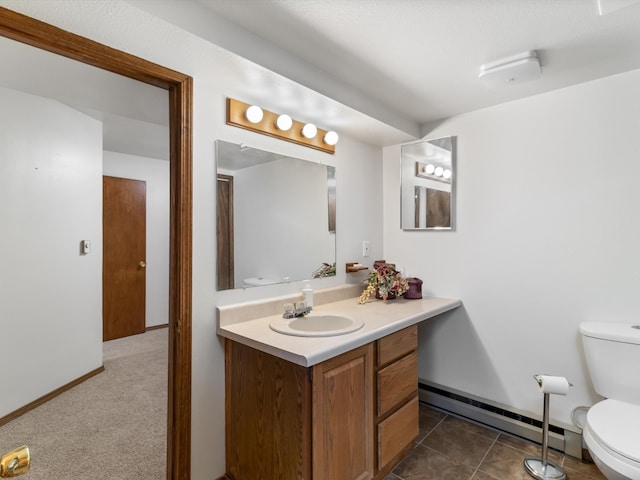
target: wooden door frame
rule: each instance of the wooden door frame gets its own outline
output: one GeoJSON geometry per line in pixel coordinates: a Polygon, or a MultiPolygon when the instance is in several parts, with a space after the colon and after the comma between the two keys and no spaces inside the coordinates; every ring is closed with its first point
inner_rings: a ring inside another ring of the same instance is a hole
{"type": "Polygon", "coordinates": [[[169,333],[167,454],[167,480],[189,480],[191,455],[191,382],[192,278],[192,119],[193,81],[191,77],[53,26],[7,9],[0,6],[0,35],[60,55],[118,74],[168,90],[169,95],[170,131],[170,230],[169,333]]]}

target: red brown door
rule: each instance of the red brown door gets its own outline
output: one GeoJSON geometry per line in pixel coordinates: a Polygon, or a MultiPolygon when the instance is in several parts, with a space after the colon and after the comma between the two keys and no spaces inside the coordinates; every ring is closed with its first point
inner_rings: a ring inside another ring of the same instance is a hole
{"type": "Polygon", "coordinates": [[[103,340],[105,341],[145,332],[145,291],[146,277],[145,273],[146,233],[146,182],[135,180],[104,176],[103,181],[103,340]]]}

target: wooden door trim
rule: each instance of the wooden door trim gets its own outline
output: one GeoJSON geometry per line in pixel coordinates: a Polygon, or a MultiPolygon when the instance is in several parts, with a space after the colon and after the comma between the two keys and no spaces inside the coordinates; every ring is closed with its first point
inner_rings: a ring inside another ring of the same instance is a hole
{"type": "Polygon", "coordinates": [[[0,6],[0,35],[27,44],[118,74],[166,89],[169,93],[170,131],[170,223],[169,344],[167,456],[167,480],[190,480],[191,440],[191,386],[192,276],[192,129],[193,81],[191,77],[167,68],[4,8],[0,6]]]}

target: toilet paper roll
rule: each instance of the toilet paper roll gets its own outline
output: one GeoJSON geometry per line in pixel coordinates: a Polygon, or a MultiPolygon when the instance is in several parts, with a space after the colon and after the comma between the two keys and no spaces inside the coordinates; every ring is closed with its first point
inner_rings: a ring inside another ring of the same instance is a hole
{"type": "Polygon", "coordinates": [[[534,377],[538,383],[539,389],[542,393],[554,394],[561,395],[565,395],[568,393],[570,384],[569,384],[568,380],[564,377],[545,375],[537,375],[534,377]]]}

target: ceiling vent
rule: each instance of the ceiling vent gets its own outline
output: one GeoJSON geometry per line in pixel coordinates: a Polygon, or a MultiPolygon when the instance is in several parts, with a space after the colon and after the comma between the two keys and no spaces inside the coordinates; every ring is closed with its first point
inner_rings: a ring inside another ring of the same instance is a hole
{"type": "Polygon", "coordinates": [[[536,51],[531,50],[487,64],[481,66],[479,76],[480,80],[486,85],[492,87],[517,84],[537,79],[541,77],[542,73],[536,51]]]}

